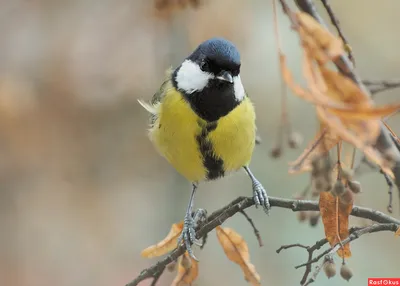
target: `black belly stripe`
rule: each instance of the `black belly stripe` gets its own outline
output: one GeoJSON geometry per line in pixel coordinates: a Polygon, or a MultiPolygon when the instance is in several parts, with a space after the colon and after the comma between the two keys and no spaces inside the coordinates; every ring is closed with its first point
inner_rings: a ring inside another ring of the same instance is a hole
{"type": "Polygon", "coordinates": [[[208,134],[212,131],[216,129],[217,125],[217,121],[213,122],[207,122],[209,123],[197,122],[202,129],[201,133],[195,137],[198,143],[200,152],[203,160],[203,164],[207,171],[206,180],[213,180],[224,176],[224,169],[223,167],[224,163],[222,159],[217,157],[213,154],[213,147],[211,142],[208,138],[208,134]]]}

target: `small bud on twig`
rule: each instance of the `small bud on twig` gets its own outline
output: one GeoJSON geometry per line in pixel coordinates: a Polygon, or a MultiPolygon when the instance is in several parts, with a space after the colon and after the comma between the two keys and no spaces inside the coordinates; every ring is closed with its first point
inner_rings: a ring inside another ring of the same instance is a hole
{"type": "Polygon", "coordinates": [[[331,259],[326,259],[328,260],[324,263],[323,268],[324,271],[326,276],[329,278],[331,278],[335,276],[336,274],[336,266],[333,260],[330,258],[331,259]]]}
{"type": "Polygon", "coordinates": [[[349,188],[353,193],[357,194],[361,192],[361,183],[357,181],[348,181],[348,186],[349,188]]]}
{"type": "Polygon", "coordinates": [[[294,149],[298,148],[301,143],[302,143],[303,139],[300,133],[296,132],[292,132],[289,137],[288,140],[288,144],[290,148],[294,149]]]}
{"type": "Polygon", "coordinates": [[[334,185],[332,189],[331,190],[332,195],[337,196],[341,196],[345,191],[345,187],[342,181],[341,180],[337,180],[334,185]]]}
{"type": "Polygon", "coordinates": [[[348,281],[352,278],[353,274],[351,269],[346,265],[348,264],[342,264],[340,271],[340,273],[341,277],[347,281],[348,281]]]}

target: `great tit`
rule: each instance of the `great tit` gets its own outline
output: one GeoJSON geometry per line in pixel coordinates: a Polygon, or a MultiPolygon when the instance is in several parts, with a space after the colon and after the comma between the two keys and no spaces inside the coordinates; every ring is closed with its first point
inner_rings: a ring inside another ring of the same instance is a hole
{"type": "Polygon", "coordinates": [[[256,206],[263,206],[265,213],[269,212],[270,206],[267,194],[263,186],[252,173],[249,166],[255,144],[256,131],[254,107],[243,87],[240,75],[241,62],[240,55],[234,44],[224,38],[211,38],[198,46],[176,69],[167,71],[166,79],[159,90],[153,97],[149,104],[139,100],[140,104],[150,113],[150,124],[149,135],[150,139],[160,154],[182,175],[192,183],[192,190],[184,221],[184,227],[178,242],[185,243],[188,253],[196,260],[191,247],[192,243],[198,243],[195,237],[195,222],[192,216],[193,204],[196,190],[200,182],[214,180],[222,177],[229,172],[243,168],[252,181],[253,198],[256,206]]]}

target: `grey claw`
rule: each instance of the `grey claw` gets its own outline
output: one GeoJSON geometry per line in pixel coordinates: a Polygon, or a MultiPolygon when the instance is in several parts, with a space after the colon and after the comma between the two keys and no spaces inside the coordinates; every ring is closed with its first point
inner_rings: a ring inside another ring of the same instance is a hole
{"type": "Polygon", "coordinates": [[[203,244],[200,240],[196,239],[193,241],[194,244],[198,246],[202,246],[203,244]]]}
{"type": "Polygon", "coordinates": [[[194,222],[194,228],[196,228],[204,222],[207,217],[207,211],[204,209],[197,209],[192,215],[194,222]]]}
{"type": "Polygon", "coordinates": [[[195,256],[191,247],[192,243],[196,244],[197,240],[196,239],[194,225],[195,223],[192,217],[188,216],[186,216],[184,220],[184,226],[181,234],[178,239],[178,245],[179,245],[183,242],[185,245],[189,255],[195,260],[198,261],[198,260],[195,256]]]}
{"type": "Polygon", "coordinates": [[[193,258],[194,260],[198,261],[198,260],[195,256],[191,247],[191,245],[190,238],[189,240],[186,236],[185,242],[187,251],[188,251],[189,256],[193,258]]]}
{"type": "Polygon", "coordinates": [[[266,192],[264,188],[259,181],[254,181],[253,184],[253,197],[256,207],[257,207],[260,205],[262,205],[264,210],[266,214],[269,214],[270,206],[269,200],[266,192]]]}

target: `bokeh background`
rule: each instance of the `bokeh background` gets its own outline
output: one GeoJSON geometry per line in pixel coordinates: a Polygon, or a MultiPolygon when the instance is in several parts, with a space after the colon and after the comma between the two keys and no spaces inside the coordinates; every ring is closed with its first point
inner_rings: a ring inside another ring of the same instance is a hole
{"type": "MultiPolygon", "coordinates": [[[[253,171],[272,196],[290,197],[304,188],[309,180],[307,175],[291,176],[287,175],[287,164],[302,152],[286,148],[280,160],[272,160],[268,154],[275,143],[279,120],[280,92],[280,78],[273,34],[271,0],[205,0],[199,9],[188,9],[171,14],[157,12],[151,0],[29,0],[1,0],[0,7],[0,284],[19,286],[123,285],[138,275],[141,269],[156,262],[139,257],[141,250],[163,238],[168,232],[171,224],[182,219],[189,197],[190,184],[181,177],[158,155],[146,137],[147,115],[137,102],[139,98],[148,100],[160,85],[166,68],[177,64],[202,41],[212,36],[223,36],[235,42],[241,51],[243,64],[242,79],[255,104],[258,116],[257,123],[263,143],[256,148],[252,164],[253,171]]],[[[400,77],[398,0],[336,0],[331,3],[354,50],[358,71],[364,79],[392,79],[400,77]]],[[[304,250],[289,250],[278,255],[274,252],[280,245],[296,242],[310,244],[323,237],[322,224],[313,229],[308,223],[299,224],[295,214],[287,210],[273,209],[269,218],[260,210],[250,209],[249,213],[260,230],[266,246],[259,248],[251,227],[239,214],[223,224],[237,230],[248,242],[252,260],[261,276],[264,285],[298,285],[303,272],[293,267],[307,259],[304,250]]],[[[395,277],[400,275],[400,245],[389,232],[364,237],[352,245],[353,257],[348,261],[355,275],[349,284],[339,277],[329,280],[323,275],[318,276],[318,285],[366,285],[368,277],[395,277]]],[[[226,258],[215,237],[211,232],[206,249],[196,252],[200,260],[200,276],[194,285],[246,285],[240,269],[226,258]]],[[[196,199],[196,207],[202,207],[211,212],[238,196],[251,194],[251,184],[245,174],[241,172],[222,180],[202,185],[196,199]]],[[[386,211],[387,189],[383,176],[372,172],[361,177],[364,191],[357,199],[358,204],[386,211]]],[[[302,133],[307,142],[316,130],[316,122],[312,106],[291,95],[289,100],[290,116],[294,129],[302,133]]],[[[283,46],[293,73],[301,80],[300,53],[297,36],[289,29],[289,24],[279,7],[279,19],[283,46]]],[[[377,103],[394,102],[400,99],[399,90],[377,95],[377,103]]],[[[175,273],[165,273],[159,285],[169,285],[175,273]]],[[[395,131],[400,132],[400,118],[394,118],[389,121],[395,131]]],[[[399,203],[395,195],[394,216],[399,217],[399,203]]],[[[358,219],[352,219],[353,226],[366,224],[358,219]]]]}

